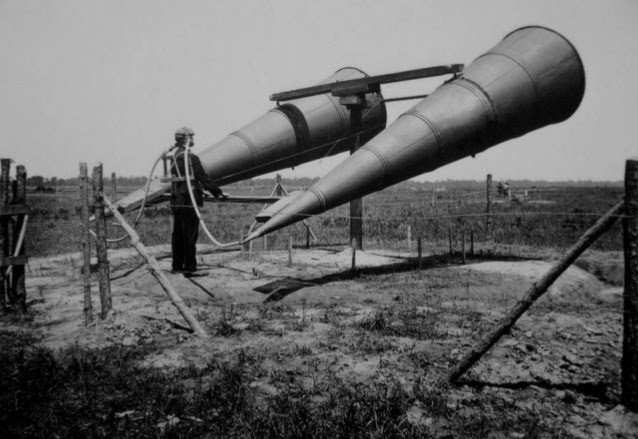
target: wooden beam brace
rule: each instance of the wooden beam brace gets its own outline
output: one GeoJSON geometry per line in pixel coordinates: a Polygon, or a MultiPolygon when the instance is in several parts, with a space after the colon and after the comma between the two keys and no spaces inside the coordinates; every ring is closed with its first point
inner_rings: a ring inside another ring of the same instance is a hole
{"type": "Polygon", "coordinates": [[[340,95],[349,94],[368,93],[374,91],[379,91],[379,84],[384,84],[444,75],[447,74],[456,74],[462,72],[464,64],[452,64],[405,71],[361,78],[352,80],[341,81],[313,86],[289,91],[272,94],[269,99],[272,101],[285,101],[322,94],[331,93],[336,95],[335,91],[340,95]]]}

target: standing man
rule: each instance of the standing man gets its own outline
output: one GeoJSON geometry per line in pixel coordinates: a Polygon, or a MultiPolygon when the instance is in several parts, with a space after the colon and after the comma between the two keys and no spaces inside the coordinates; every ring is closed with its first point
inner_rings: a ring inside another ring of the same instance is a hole
{"type": "Polygon", "coordinates": [[[197,270],[196,251],[196,243],[198,238],[199,224],[199,219],[192,204],[186,179],[186,164],[190,165],[189,172],[194,199],[199,207],[203,207],[203,195],[202,186],[217,199],[224,199],[228,197],[205,172],[198,157],[194,154],[190,153],[187,161],[185,147],[188,141],[190,148],[194,145],[193,139],[195,132],[189,128],[184,127],[175,132],[175,148],[171,170],[172,177],[178,181],[172,181],[171,201],[174,223],[172,237],[172,272],[181,272],[187,275],[192,274],[197,270]]]}

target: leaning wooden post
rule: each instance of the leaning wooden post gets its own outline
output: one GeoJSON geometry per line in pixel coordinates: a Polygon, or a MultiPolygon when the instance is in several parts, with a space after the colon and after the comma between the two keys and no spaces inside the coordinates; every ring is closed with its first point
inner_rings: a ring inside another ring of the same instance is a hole
{"type": "Polygon", "coordinates": [[[146,262],[149,272],[156,278],[167,294],[172,302],[189,325],[198,336],[204,339],[208,339],[208,335],[179,295],[174,288],[163,274],[156,259],[150,255],[147,249],[141,242],[139,236],[131,226],[127,222],[110,200],[104,195],[103,200],[123,229],[130,237],[133,246],[146,262]]]}
{"type": "Polygon", "coordinates": [[[81,234],[83,258],[83,273],[84,311],[85,324],[89,324],[93,319],[93,311],[91,293],[91,269],[90,265],[91,251],[91,238],[89,216],[90,210],[88,192],[88,169],[86,163],[80,163],[79,168],[80,176],[79,181],[81,214],[82,234],[81,234]]]}
{"type": "Polygon", "coordinates": [[[110,279],[109,266],[106,241],[106,224],[104,212],[103,173],[103,168],[101,163],[93,168],[94,211],[96,228],[96,248],[98,267],[99,290],[101,306],[100,318],[104,319],[112,308],[112,304],[110,286],[110,279]]]}
{"type": "Polygon", "coordinates": [[[621,402],[626,408],[634,412],[638,412],[638,158],[627,160],[625,176],[625,217],[623,223],[624,249],[625,276],[624,297],[624,328],[621,385],[622,389],[621,402]]]}
{"type": "Polygon", "coordinates": [[[305,222],[306,236],[306,241],[305,248],[308,249],[310,248],[310,226],[306,223],[305,222]]]}
{"type": "Polygon", "coordinates": [[[504,335],[508,333],[522,314],[531,307],[534,302],[545,293],[552,284],[591,244],[615,223],[624,210],[624,202],[620,202],[599,219],[567,252],[548,272],[527,291],[523,297],[490,332],[455,365],[439,383],[454,382],[470,368],[504,335]]]}
{"type": "Polygon", "coordinates": [[[422,238],[420,235],[417,239],[417,243],[418,259],[418,269],[421,270],[422,266],[422,238]]]}

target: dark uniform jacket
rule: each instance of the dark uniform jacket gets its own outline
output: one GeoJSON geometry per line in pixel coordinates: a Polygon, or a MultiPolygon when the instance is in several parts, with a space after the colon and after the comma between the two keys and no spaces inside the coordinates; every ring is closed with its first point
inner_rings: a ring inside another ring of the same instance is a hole
{"type": "MultiPolygon", "coordinates": [[[[217,198],[222,196],[223,192],[205,172],[198,157],[194,153],[189,154],[191,184],[196,202],[199,207],[203,206],[203,193],[202,188],[208,190],[211,194],[217,198]]],[[[173,208],[178,207],[188,207],[192,206],[186,181],[172,182],[171,205],[173,208]]],[[[185,165],[185,148],[179,146],[174,153],[174,159],[171,168],[171,175],[174,177],[181,177],[186,178],[185,165]]]]}

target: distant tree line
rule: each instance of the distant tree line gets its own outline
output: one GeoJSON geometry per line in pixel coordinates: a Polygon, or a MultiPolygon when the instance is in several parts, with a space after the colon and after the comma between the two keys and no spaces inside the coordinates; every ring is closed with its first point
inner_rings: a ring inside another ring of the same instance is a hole
{"type": "MultiPolygon", "coordinates": [[[[396,185],[396,190],[429,191],[442,188],[450,190],[459,188],[475,190],[485,189],[485,180],[480,181],[474,180],[444,180],[428,182],[405,181],[396,185]]],[[[511,188],[521,187],[525,188],[536,187],[540,188],[555,187],[602,187],[611,186],[616,187],[624,185],[622,181],[561,181],[531,180],[508,180],[511,188]]],[[[35,175],[27,178],[27,186],[39,187],[78,186],[79,182],[77,177],[70,178],[46,177],[35,175]]],[[[318,176],[314,178],[302,177],[300,178],[283,178],[281,183],[285,186],[296,187],[309,187],[319,180],[318,176]]],[[[146,184],[146,176],[135,176],[127,177],[117,176],[117,187],[137,187],[146,184]]],[[[262,186],[274,186],[276,182],[275,178],[257,178],[234,183],[232,185],[241,187],[262,186]]],[[[495,183],[503,179],[496,175],[494,177],[495,183]]],[[[105,182],[110,181],[110,176],[105,176],[105,182]]]]}

